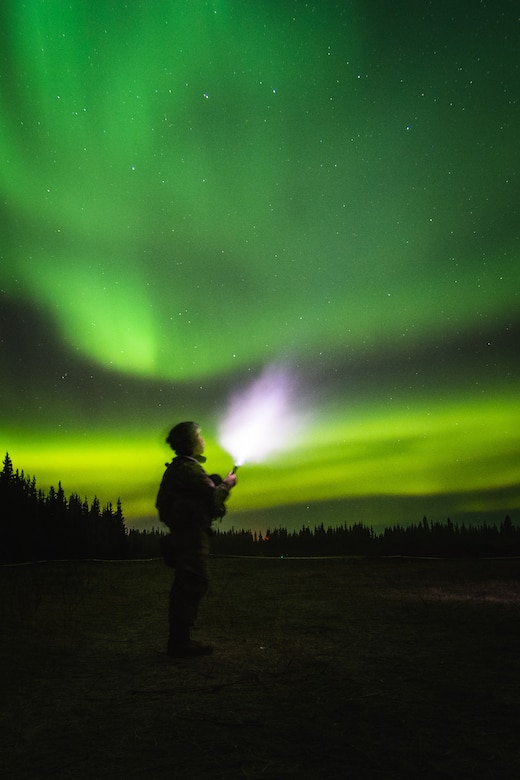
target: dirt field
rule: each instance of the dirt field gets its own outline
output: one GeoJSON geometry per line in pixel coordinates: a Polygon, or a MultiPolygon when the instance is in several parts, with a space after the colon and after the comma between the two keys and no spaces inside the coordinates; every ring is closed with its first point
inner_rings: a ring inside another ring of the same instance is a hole
{"type": "Polygon", "coordinates": [[[160,780],[323,778],[457,780],[481,778],[516,780],[520,775],[520,597],[519,560],[465,561],[331,559],[325,560],[213,559],[211,590],[204,603],[195,637],[213,642],[214,656],[175,663],[165,655],[166,606],[171,574],[160,561],[38,564],[0,568],[2,639],[0,654],[2,695],[0,765],[6,778],[142,778],[160,780]]]}

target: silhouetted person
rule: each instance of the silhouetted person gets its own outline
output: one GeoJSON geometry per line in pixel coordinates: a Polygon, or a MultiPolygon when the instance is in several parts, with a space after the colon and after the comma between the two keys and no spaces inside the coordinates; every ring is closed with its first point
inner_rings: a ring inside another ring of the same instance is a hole
{"type": "Polygon", "coordinates": [[[216,475],[209,476],[201,464],[206,460],[203,454],[205,445],[198,423],[190,421],[177,424],[170,432],[166,440],[176,454],[164,473],[158,493],[156,504],[161,522],[167,525],[171,533],[162,540],[162,550],[165,562],[176,570],[169,600],[169,634],[167,651],[170,656],[181,657],[211,654],[213,647],[191,640],[190,629],[195,623],[200,602],[208,588],[208,574],[209,540],[212,520],[223,516],[226,510],[225,503],[231,489],[236,484],[236,476],[232,471],[222,480],[216,475]]]}

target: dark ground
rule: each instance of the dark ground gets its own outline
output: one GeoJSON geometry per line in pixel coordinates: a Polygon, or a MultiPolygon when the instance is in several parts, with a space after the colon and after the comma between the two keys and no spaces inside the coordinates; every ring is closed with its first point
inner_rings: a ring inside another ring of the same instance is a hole
{"type": "Polygon", "coordinates": [[[2,685],[0,767],[5,778],[132,778],[190,780],[214,779],[321,778],[460,780],[480,778],[516,780],[520,775],[520,564],[519,560],[467,561],[332,559],[213,559],[211,590],[202,608],[196,637],[213,641],[214,656],[175,663],[164,654],[166,606],[171,574],[160,561],[55,563],[0,568],[1,619],[0,672],[2,685]]]}

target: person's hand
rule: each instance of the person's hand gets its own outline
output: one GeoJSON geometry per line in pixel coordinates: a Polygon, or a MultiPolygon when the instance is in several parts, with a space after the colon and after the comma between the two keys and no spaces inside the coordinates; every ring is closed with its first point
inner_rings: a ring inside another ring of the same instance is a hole
{"type": "Polygon", "coordinates": [[[237,477],[235,473],[233,472],[229,472],[224,481],[228,486],[230,489],[234,487],[235,486],[237,481],[237,477]]]}

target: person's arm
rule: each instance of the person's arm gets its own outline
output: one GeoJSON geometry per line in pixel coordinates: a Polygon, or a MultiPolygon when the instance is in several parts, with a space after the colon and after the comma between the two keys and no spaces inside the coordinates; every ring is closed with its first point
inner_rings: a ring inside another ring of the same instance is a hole
{"type": "Polygon", "coordinates": [[[215,487],[214,503],[217,510],[222,516],[225,512],[225,502],[227,499],[231,490],[236,485],[236,473],[230,472],[222,482],[215,487]]]}
{"type": "Polygon", "coordinates": [[[225,502],[229,495],[230,491],[236,482],[236,475],[231,471],[221,483],[216,485],[198,462],[194,460],[184,462],[185,471],[183,481],[189,493],[195,498],[201,499],[210,510],[212,515],[217,516],[225,514],[225,502]]]}

